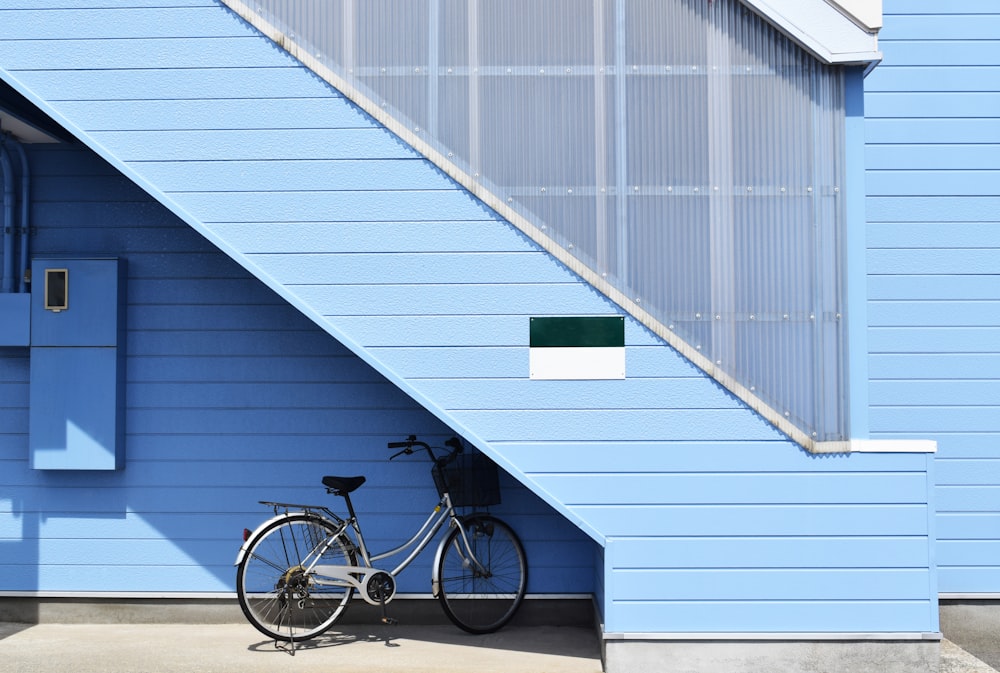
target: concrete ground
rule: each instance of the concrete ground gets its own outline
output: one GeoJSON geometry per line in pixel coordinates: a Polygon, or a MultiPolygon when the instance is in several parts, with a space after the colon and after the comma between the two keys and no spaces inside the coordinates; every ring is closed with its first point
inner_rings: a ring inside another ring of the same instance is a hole
{"type": "MultiPolygon", "coordinates": [[[[206,620],[178,624],[168,608],[157,621],[128,621],[138,614],[114,612],[123,622],[105,618],[102,623],[86,623],[61,604],[62,623],[43,613],[41,623],[0,622],[0,673],[218,673],[234,671],[241,673],[312,673],[338,671],[410,673],[468,673],[601,673],[600,642],[592,625],[556,626],[532,623],[510,625],[494,635],[468,636],[450,624],[413,622],[384,627],[375,620],[338,625],[326,635],[299,646],[295,653],[280,648],[245,623],[228,619],[232,612],[203,614],[206,620]]],[[[946,639],[940,644],[940,673],[998,673],[1000,669],[1000,603],[987,604],[942,603],[941,624],[946,639]]],[[[0,610],[0,620],[12,617],[0,610]]]]}
{"type": "Polygon", "coordinates": [[[1,623],[0,628],[0,672],[13,673],[312,673],[340,671],[382,673],[598,673],[602,671],[598,639],[591,628],[546,626],[510,627],[488,636],[470,636],[450,626],[372,626],[348,625],[299,646],[295,653],[280,649],[248,625],[229,624],[193,625],[165,624],[46,624],[36,625],[1,623]]]}
{"type": "Polygon", "coordinates": [[[942,600],[940,606],[940,619],[942,633],[955,645],[992,668],[983,669],[985,671],[1000,670],[1000,601],[954,601],[942,600]]]}

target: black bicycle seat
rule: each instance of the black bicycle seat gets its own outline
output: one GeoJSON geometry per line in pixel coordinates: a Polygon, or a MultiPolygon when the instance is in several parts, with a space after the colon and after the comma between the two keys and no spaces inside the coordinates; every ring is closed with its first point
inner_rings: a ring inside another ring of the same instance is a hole
{"type": "Polygon", "coordinates": [[[367,479],[363,476],[346,477],[336,476],[324,476],[322,482],[327,488],[332,490],[338,495],[344,494],[352,492],[361,486],[367,479]]]}

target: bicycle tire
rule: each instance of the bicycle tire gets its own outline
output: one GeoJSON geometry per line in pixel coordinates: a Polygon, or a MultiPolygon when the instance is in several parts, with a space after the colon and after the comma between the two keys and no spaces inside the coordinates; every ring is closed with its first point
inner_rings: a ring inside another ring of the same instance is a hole
{"type": "MultiPolygon", "coordinates": [[[[294,515],[271,524],[253,543],[238,566],[237,575],[237,592],[240,605],[248,621],[259,631],[276,640],[297,642],[316,637],[330,628],[346,609],[353,595],[353,586],[317,585],[312,575],[303,572],[303,563],[322,541],[337,532],[333,524],[319,517],[304,514],[294,515]]],[[[355,556],[352,545],[339,536],[320,561],[322,565],[355,565],[355,556]]]]}
{"type": "Polygon", "coordinates": [[[456,626],[470,633],[481,634],[494,632],[509,622],[520,606],[526,592],[528,567],[525,553],[519,538],[506,523],[490,515],[473,515],[462,520],[474,556],[486,568],[486,572],[478,571],[466,557],[464,546],[461,541],[461,528],[453,527],[446,537],[437,563],[438,598],[445,613],[456,626]]]}

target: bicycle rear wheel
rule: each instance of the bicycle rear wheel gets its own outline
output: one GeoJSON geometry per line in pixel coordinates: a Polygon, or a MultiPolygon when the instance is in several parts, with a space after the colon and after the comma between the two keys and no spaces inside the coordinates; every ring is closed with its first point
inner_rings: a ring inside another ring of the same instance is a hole
{"type": "MultiPolygon", "coordinates": [[[[345,583],[335,585],[317,581],[317,576],[306,569],[315,561],[321,547],[337,531],[329,521],[302,513],[272,523],[248,550],[237,569],[237,593],[242,610],[252,625],[267,636],[281,641],[303,641],[321,634],[332,626],[346,608],[353,595],[353,587],[345,583]]],[[[341,565],[355,565],[352,547],[339,535],[317,563],[322,566],[341,565]]]]}
{"type": "Polygon", "coordinates": [[[454,527],[445,538],[436,569],[438,582],[438,598],[445,613],[456,626],[471,633],[490,633],[502,627],[514,616],[526,593],[527,579],[526,556],[520,541],[512,529],[502,521],[489,515],[475,515],[464,519],[463,526],[469,546],[468,551],[462,541],[462,528],[454,527]]]}

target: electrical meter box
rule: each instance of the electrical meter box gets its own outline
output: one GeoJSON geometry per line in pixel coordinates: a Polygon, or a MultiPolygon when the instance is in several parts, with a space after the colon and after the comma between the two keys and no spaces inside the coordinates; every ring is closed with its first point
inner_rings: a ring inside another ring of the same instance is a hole
{"type": "Polygon", "coordinates": [[[31,467],[44,470],[116,470],[124,467],[125,314],[125,261],[118,259],[35,259],[32,264],[29,441],[31,467]]]}

